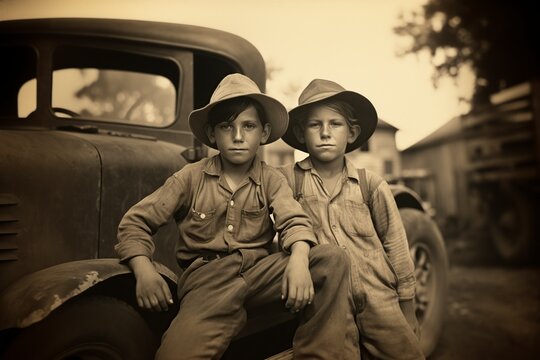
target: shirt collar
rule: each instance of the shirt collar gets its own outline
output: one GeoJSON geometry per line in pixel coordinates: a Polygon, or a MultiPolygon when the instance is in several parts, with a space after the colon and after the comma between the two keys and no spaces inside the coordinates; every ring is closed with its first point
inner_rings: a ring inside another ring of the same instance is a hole
{"type": "MultiPolygon", "coordinates": [[[[355,166],[352,162],[348,157],[345,157],[345,166],[344,171],[347,177],[350,178],[354,179],[359,182],[358,172],[355,166]]],[[[307,158],[297,163],[300,168],[305,171],[310,170],[311,173],[316,173],[316,171],[311,160],[309,156],[307,158]]]]}
{"type": "Polygon", "coordinates": [[[297,163],[298,166],[303,170],[309,170],[313,169],[313,165],[311,161],[311,158],[308,156],[303,160],[297,163]]]}
{"type": "Polygon", "coordinates": [[[351,179],[355,179],[358,183],[359,179],[358,172],[357,168],[350,159],[346,156],[345,159],[345,170],[348,178],[351,179]]]}
{"type": "MultiPolygon", "coordinates": [[[[209,158],[203,170],[206,174],[219,177],[223,171],[222,167],[221,158],[219,154],[217,154],[210,158],[209,158]]],[[[257,153],[254,158],[251,166],[248,172],[248,177],[259,186],[261,184],[262,172],[262,166],[260,158],[257,153]]]]}

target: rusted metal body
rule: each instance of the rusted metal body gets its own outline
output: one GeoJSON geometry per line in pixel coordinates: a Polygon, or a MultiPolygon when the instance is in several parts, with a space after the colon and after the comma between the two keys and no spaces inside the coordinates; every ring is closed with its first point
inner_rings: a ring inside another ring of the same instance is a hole
{"type": "MultiPolygon", "coordinates": [[[[95,285],[116,276],[131,274],[130,270],[125,264],[121,264],[117,259],[95,259],[91,260],[83,260],[64,263],[34,272],[18,280],[11,286],[6,288],[5,295],[0,298],[0,307],[10,310],[0,313],[0,328],[5,329],[15,327],[24,328],[44,319],[49,313],[71,298],[81,294],[95,285]]],[[[155,263],[159,273],[176,283],[177,278],[176,274],[162,264],[155,263]]]]}

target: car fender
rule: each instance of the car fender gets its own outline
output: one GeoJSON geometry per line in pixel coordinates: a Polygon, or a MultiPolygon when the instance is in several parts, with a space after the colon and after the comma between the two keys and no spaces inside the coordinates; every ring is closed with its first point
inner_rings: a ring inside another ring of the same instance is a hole
{"type": "MultiPolygon", "coordinates": [[[[79,295],[99,283],[116,276],[132,273],[130,268],[117,259],[108,258],[106,259],[94,259],[69,262],[53,266],[27,275],[11,284],[0,296],[0,308],[5,310],[0,312],[0,330],[16,327],[21,328],[27,327],[44,319],[54,310],[70,299],[79,295]]],[[[154,262],[158,272],[176,284],[177,278],[175,273],[162,264],[154,262]]]]}
{"type": "Polygon", "coordinates": [[[391,190],[397,205],[399,209],[404,208],[411,208],[416,209],[420,211],[425,212],[425,210],[422,204],[422,201],[419,195],[411,189],[405,186],[401,185],[395,185],[393,184],[389,186],[391,190]]]}

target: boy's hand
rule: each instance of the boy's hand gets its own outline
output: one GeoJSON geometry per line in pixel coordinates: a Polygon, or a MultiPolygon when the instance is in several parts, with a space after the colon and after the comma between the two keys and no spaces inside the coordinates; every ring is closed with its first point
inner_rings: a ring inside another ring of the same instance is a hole
{"type": "Polygon", "coordinates": [[[298,241],[293,244],[291,248],[291,254],[286,268],[284,274],[282,282],[282,300],[286,300],[286,307],[293,312],[297,312],[308,304],[312,303],[314,295],[314,289],[313,284],[309,270],[309,259],[308,261],[309,245],[303,241],[298,241]]]}
{"type": "Polygon", "coordinates": [[[173,304],[173,300],[167,283],[155,269],[153,265],[147,257],[143,256],[138,256],[131,259],[129,263],[135,274],[137,280],[136,287],[136,291],[137,301],[139,306],[148,310],[159,311],[168,311],[168,304],[173,304]]]}
{"type": "Polygon", "coordinates": [[[419,337],[419,332],[420,330],[418,322],[416,317],[415,310],[415,306],[414,299],[409,300],[399,301],[400,308],[405,318],[416,335],[419,337]]]}

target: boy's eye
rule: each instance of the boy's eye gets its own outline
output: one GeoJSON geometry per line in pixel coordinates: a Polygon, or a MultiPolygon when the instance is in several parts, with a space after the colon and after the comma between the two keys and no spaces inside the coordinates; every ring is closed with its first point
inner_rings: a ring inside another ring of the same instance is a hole
{"type": "Polygon", "coordinates": [[[250,123],[245,123],[244,125],[244,129],[245,128],[249,130],[255,129],[257,127],[255,123],[254,123],[248,122],[250,123]]]}
{"type": "Polygon", "coordinates": [[[228,130],[232,129],[232,125],[229,123],[221,123],[217,125],[220,130],[228,130]]]}
{"type": "Polygon", "coordinates": [[[309,128],[315,129],[320,127],[320,123],[316,122],[308,122],[307,125],[308,129],[309,128]]]}
{"type": "Polygon", "coordinates": [[[340,121],[334,121],[330,123],[330,126],[334,128],[336,128],[340,127],[344,125],[344,123],[340,121]]]}

